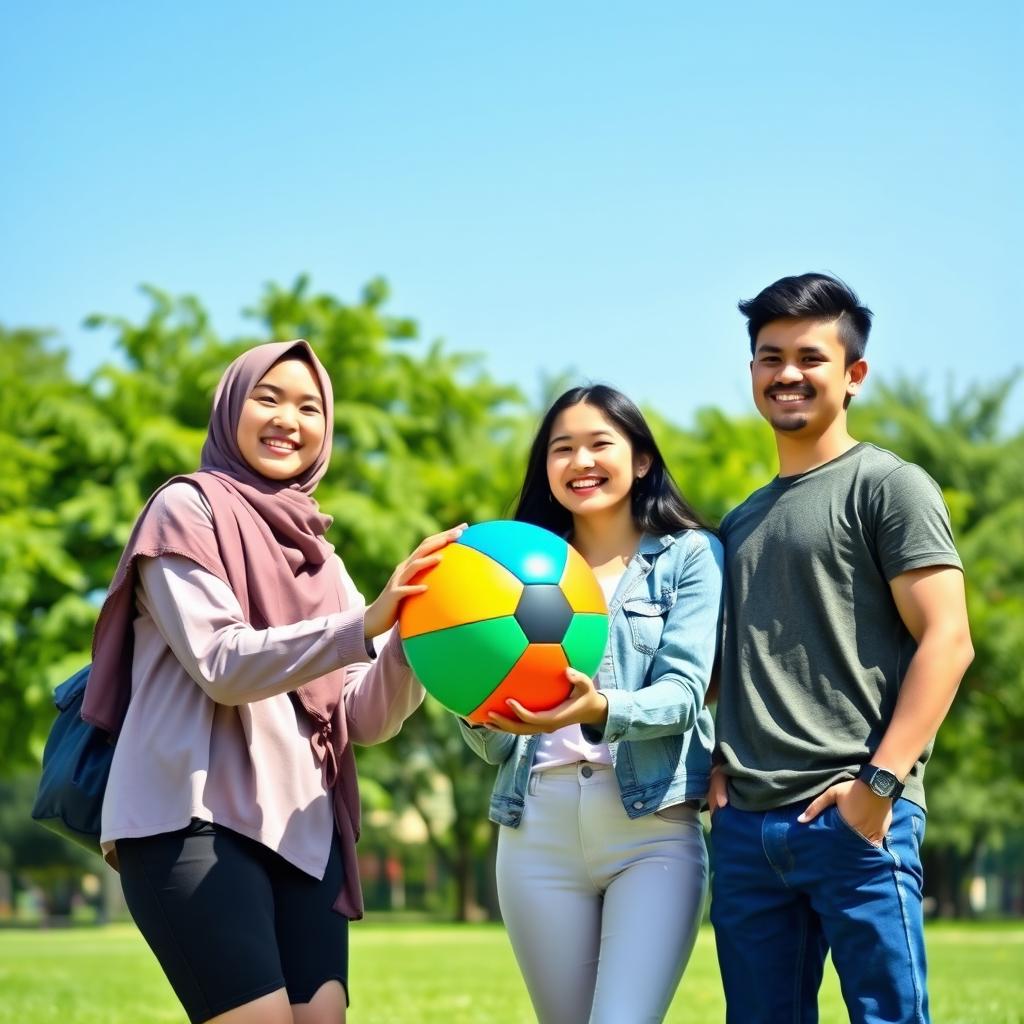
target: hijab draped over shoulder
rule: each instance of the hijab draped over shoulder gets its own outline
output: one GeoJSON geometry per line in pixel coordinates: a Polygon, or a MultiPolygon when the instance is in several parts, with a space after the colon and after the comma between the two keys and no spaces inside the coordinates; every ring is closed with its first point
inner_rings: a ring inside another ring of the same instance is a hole
{"type": "MultiPolygon", "coordinates": [[[[328,467],[333,431],[333,393],[329,377],[307,341],[299,340],[259,345],[236,358],[225,371],[216,391],[199,471],[173,478],[160,487],[183,480],[201,491],[213,511],[213,535],[200,536],[172,517],[151,512],[153,496],[140,514],[117,567],[94,632],[92,665],[82,711],[84,719],[115,736],[123,723],[131,693],[136,559],[172,554],[187,557],[225,582],[233,591],[249,624],[257,630],[337,613],[343,605],[340,575],[325,533],[332,520],[320,512],[312,493],[328,467]],[[312,465],[296,477],[281,481],[267,479],[248,466],[237,444],[237,429],[243,406],[253,389],[274,364],[292,354],[309,362],[320,386],[326,423],[323,447],[312,465]]],[[[293,696],[314,722],[311,745],[329,788],[334,790],[335,816],[344,849],[352,849],[358,834],[358,796],[354,762],[342,700],[345,670],[339,669],[298,687],[293,696]]],[[[354,857],[346,865],[346,889],[336,906],[349,916],[359,916],[348,882],[357,878],[354,857]]]]}

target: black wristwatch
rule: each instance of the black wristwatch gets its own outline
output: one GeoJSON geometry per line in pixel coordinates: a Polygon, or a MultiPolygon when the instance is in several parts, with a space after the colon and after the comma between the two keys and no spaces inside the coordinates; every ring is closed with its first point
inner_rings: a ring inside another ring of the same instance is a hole
{"type": "Polygon", "coordinates": [[[869,763],[860,770],[858,778],[868,786],[872,792],[881,797],[895,800],[899,799],[904,790],[904,785],[892,772],[869,763]]]}

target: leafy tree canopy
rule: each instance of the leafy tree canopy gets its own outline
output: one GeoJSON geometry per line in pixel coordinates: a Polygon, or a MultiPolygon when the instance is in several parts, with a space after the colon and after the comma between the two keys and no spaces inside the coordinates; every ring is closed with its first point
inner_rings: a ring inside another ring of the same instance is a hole
{"type": "MultiPolygon", "coordinates": [[[[114,334],[122,358],[77,381],[68,371],[65,355],[45,332],[28,328],[0,328],[0,579],[0,776],[35,766],[52,716],[51,688],[88,660],[92,625],[131,525],[147,496],[167,477],[196,468],[215,384],[230,358],[262,341],[304,337],[315,347],[332,376],[337,400],[334,457],[316,498],[336,518],[329,534],[358,584],[371,597],[422,536],[461,521],[478,521],[510,514],[539,410],[530,408],[517,386],[493,381],[477,358],[419,341],[416,321],[387,312],[387,283],[372,280],[353,304],[314,290],[303,276],[287,288],[271,283],[249,311],[252,333],[224,340],[215,332],[199,300],[146,287],[150,310],[140,322],[96,314],[86,323],[114,334]]],[[[877,386],[851,409],[851,431],[923,466],[943,487],[966,568],[976,659],[944,727],[929,769],[930,839],[968,851],[1024,822],[1024,432],[1006,434],[1000,422],[1018,379],[1014,376],[952,394],[938,413],[921,387],[907,380],[877,386]]],[[[431,823],[431,841],[455,873],[486,848],[490,836],[483,822],[491,774],[462,747],[449,716],[430,705],[389,745],[361,755],[368,793],[378,804],[419,807],[427,818],[436,804],[436,773],[446,778],[451,813],[431,823]]],[[[734,416],[706,407],[685,428],[649,410],[661,448],[687,498],[713,522],[777,471],[772,433],[756,415],[734,416]]],[[[551,397],[574,380],[553,375],[544,387],[551,397]]]]}

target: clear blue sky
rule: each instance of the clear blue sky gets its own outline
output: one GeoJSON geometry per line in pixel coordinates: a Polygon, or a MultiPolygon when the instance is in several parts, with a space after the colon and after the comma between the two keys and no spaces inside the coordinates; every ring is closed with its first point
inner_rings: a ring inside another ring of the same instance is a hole
{"type": "Polygon", "coordinates": [[[66,1],[0,7],[0,322],[56,328],[82,373],[111,355],[110,335],[79,328],[90,311],[142,315],[141,281],[200,296],[225,336],[242,329],[241,311],[270,279],[285,283],[308,270],[315,286],[351,300],[368,278],[383,273],[393,285],[392,311],[418,318],[425,338],[485,353],[490,371],[535,393],[540,374],[575,367],[582,376],[611,382],[684,424],[700,404],[748,409],[745,336],[735,303],[781,275],[823,268],[847,279],[877,314],[868,355],[874,377],[914,376],[940,397],[948,384],[991,380],[1024,361],[1018,336],[1021,300],[1022,4],[1006,3],[562,3],[82,3],[66,1]]]}

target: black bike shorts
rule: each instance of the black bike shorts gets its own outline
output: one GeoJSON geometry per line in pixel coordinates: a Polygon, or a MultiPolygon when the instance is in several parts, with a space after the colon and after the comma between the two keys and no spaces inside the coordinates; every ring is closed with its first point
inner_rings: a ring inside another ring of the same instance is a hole
{"type": "Polygon", "coordinates": [[[194,819],[189,827],[172,833],[115,841],[127,906],[193,1024],[197,1024],[281,988],[286,988],[290,1003],[308,1003],[323,983],[336,978],[348,992],[348,919],[331,909],[342,886],[343,868],[336,835],[323,881],[314,879],[262,845],[222,826],[194,819]]]}

